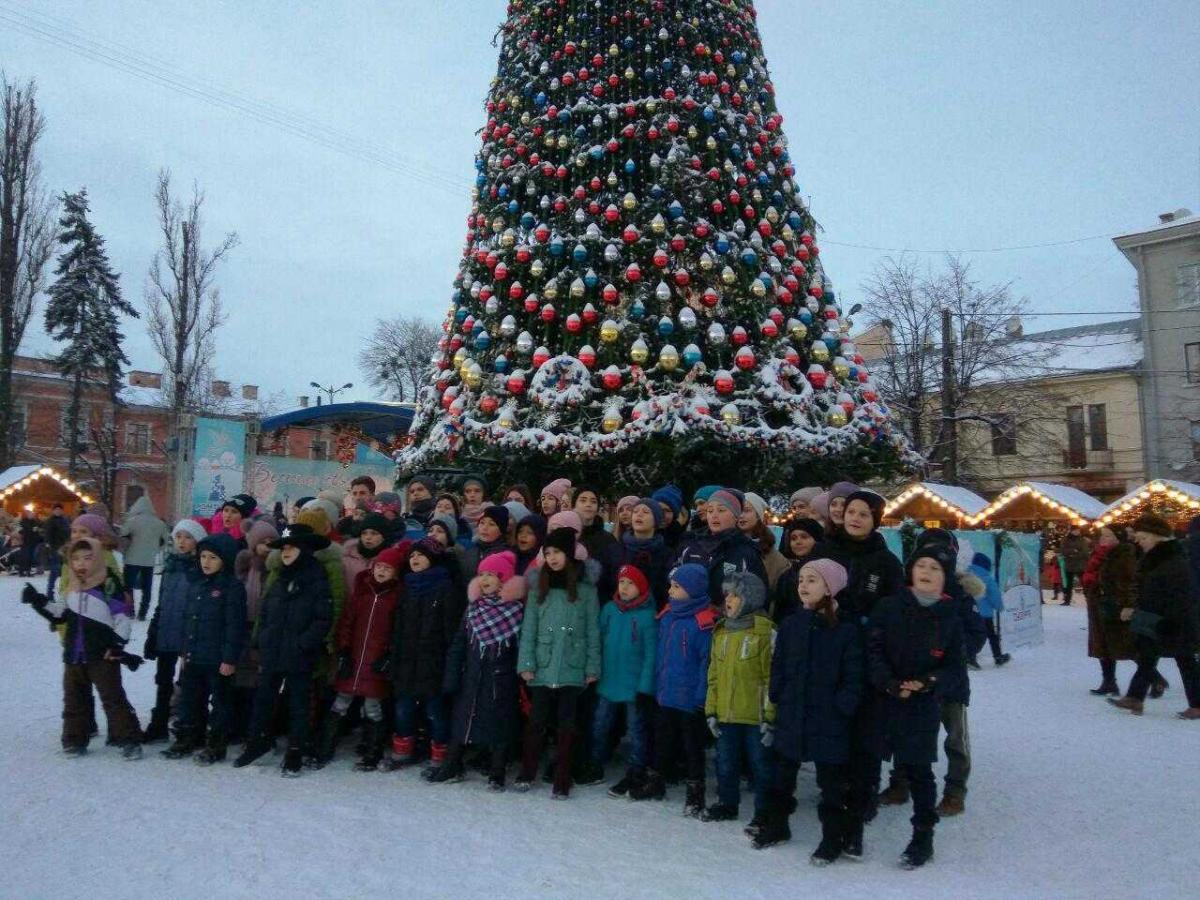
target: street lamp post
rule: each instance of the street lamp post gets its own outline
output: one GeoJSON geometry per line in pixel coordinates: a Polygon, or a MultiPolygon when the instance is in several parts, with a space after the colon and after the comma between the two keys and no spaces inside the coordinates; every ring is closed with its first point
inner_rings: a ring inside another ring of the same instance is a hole
{"type": "Polygon", "coordinates": [[[312,380],[309,385],[320,391],[328,394],[330,406],[334,403],[334,399],[337,393],[353,388],[353,383],[347,383],[340,387],[324,386],[312,380]]]}

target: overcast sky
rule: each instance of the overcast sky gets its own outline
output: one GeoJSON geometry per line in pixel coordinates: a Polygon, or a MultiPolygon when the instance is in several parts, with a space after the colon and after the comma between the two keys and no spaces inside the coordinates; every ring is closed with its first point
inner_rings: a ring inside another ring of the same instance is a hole
{"type": "MultiPolygon", "coordinates": [[[[462,247],[472,162],[497,53],[491,42],[505,11],[504,0],[417,2],[253,0],[0,0],[0,64],[11,79],[37,78],[48,127],[42,150],[46,180],[55,192],[88,187],[94,216],[130,298],[141,304],[147,269],[157,245],[152,193],[158,168],[169,167],[180,189],[198,181],[207,194],[208,241],[235,229],[242,240],[218,275],[230,319],[219,335],[217,368],[227,379],[299,396],[311,381],[360,384],[353,396],[370,398],[354,357],[374,318],[404,312],[441,320],[462,247]],[[335,150],[293,133],[298,128],[349,150],[335,150]],[[163,85],[164,74],[185,85],[190,95],[163,85]]],[[[823,260],[843,300],[853,303],[863,280],[887,251],[849,247],[980,250],[1108,236],[1153,225],[1159,212],[1200,205],[1200,20],[1196,0],[1146,0],[1142,3],[1053,0],[890,2],[886,0],[758,0],[760,27],[801,186],[823,228],[823,260]]],[[[1043,313],[1133,310],[1134,274],[1106,238],[1049,247],[969,255],[980,279],[1010,282],[1043,313]]],[[[128,352],[136,367],[159,370],[142,322],[130,322],[128,352]]],[[[1032,320],[1027,327],[1047,329],[1096,319],[1058,316],[1032,320]]],[[[49,342],[32,326],[23,352],[44,352],[49,342]]]]}

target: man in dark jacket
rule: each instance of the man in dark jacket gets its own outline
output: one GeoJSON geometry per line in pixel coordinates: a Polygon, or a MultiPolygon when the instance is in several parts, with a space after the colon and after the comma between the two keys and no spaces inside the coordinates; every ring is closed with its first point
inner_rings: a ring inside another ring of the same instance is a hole
{"type": "Polygon", "coordinates": [[[1063,557],[1065,574],[1064,591],[1064,605],[1070,605],[1076,581],[1082,576],[1091,553],[1091,545],[1085,536],[1076,528],[1072,527],[1062,542],[1060,549],[1063,557]]]}
{"type": "Polygon", "coordinates": [[[189,755],[204,742],[205,746],[196,759],[204,766],[223,760],[226,754],[230,706],[231,680],[243,650],[246,628],[246,599],[244,587],[233,572],[239,544],[232,536],[222,533],[207,537],[197,544],[201,577],[190,584],[185,607],[182,657],[184,664],[181,680],[182,706],[177,740],[162,755],[171,760],[189,755]],[[203,741],[201,722],[211,696],[212,706],[207,743],[203,741]]]}
{"type": "Polygon", "coordinates": [[[737,528],[737,519],[742,515],[743,505],[739,497],[731,491],[723,489],[713,494],[705,508],[709,529],[708,535],[699,536],[686,545],[678,557],[676,565],[694,563],[702,565],[709,574],[709,599],[714,606],[720,606],[724,599],[723,585],[726,578],[735,572],[750,572],[766,583],[767,578],[761,555],[756,544],[737,528]]]}
{"type": "Polygon", "coordinates": [[[1191,565],[1181,544],[1174,536],[1168,523],[1158,516],[1146,515],[1135,521],[1131,527],[1134,541],[1143,552],[1137,571],[1137,600],[1135,608],[1122,610],[1120,618],[1130,622],[1136,638],[1138,666],[1125,698],[1108,700],[1113,705],[1138,715],[1142,714],[1144,701],[1153,681],[1158,660],[1162,657],[1173,657],[1179,669],[1189,708],[1177,715],[1184,720],[1200,720],[1200,667],[1196,652],[1200,644],[1200,623],[1197,610],[1197,586],[1193,579],[1191,565]]]}
{"type": "Polygon", "coordinates": [[[56,582],[60,576],[62,565],[62,550],[70,537],[70,523],[65,515],[62,503],[55,503],[50,516],[43,525],[43,536],[47,550],[46,560],[48,576],[46,594],[49,600],[53,602],[56,582]]]}

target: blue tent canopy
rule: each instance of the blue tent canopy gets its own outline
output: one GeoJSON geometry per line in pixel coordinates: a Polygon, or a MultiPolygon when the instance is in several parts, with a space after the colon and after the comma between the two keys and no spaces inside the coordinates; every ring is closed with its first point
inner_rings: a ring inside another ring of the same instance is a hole
{"type": "Polygon", "coordinates": [[[302,408],[261,420],[262,431],[275,431],[289,426],[317,428],[329,425],[343,425],[352,424],[358,426],[365,435],[382,442],[390,442],[395,436],[406,434],[411,424],[416,409],[410,404],[363,401],[322,405],[302,408]]]}

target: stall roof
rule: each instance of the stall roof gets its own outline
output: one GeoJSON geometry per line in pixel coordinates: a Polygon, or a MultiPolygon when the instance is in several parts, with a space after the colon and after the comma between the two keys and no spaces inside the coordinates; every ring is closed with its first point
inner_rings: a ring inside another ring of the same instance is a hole
{"type": "Polygon", "coordinates": [[[1105,506],[1102,502],[1075,488],[1065,485],[1031,481],[1019,484],[1003,492],[983,510],[974,516],[972,524],[978,524],[986,519],[1003,518],[1003,510],[1028,496],[1033,499],[1079,524],[1098,519],[1104,512],[1105,506]]]}
{"type": "Polygon", "coordinates": [[[38,465],[25,465],[11,467],[0,474],[0,491],[4,491],[21,481],[34,474],[42,467],[38,465]]]}
{"type": "Polygon", "coordinates": [[[915,499],[920,498],[930,499],[938,506],[948,506],[964,518],[969,518],[978,514],[988,505],[985,499],[966,488],[931,482],[921,482],[910,486],[888,502],[884,511],[884,518],[892,517],[901,508],[915,499]]]}
{"type": "Polygon", "coordinates": [[[380,441],[387,441],[397,435],[406,434],[414,416],[415,408],[410,404],[363,401],[322,405],[302,408],[261,420],[261,428],[265,431],[273,431],[290,426],[319,428],[326,425],[345,424],[357,425],[366,435],[380,441]]]}
{"type": "Polygon", "coordinates": [[[1200,485],[1165,479],[1155,479],[1131,491],[1107,506],[1099,518],[1099,524],[1106,524],[1128,513],[1155,494],[1165,493],[1175,502],[1200,512],[1200,485]]]}
{"type": "Polygon", "coordinates": [[[62,473],[49,466],[31,465],[11,467],[0,474],[0,501],[12,495],[17,494],[41,478],[49,478],[73,497],[77,497],[85,503],[91,503],[92,499],[84,492],[80,486],[62,473]]]}

